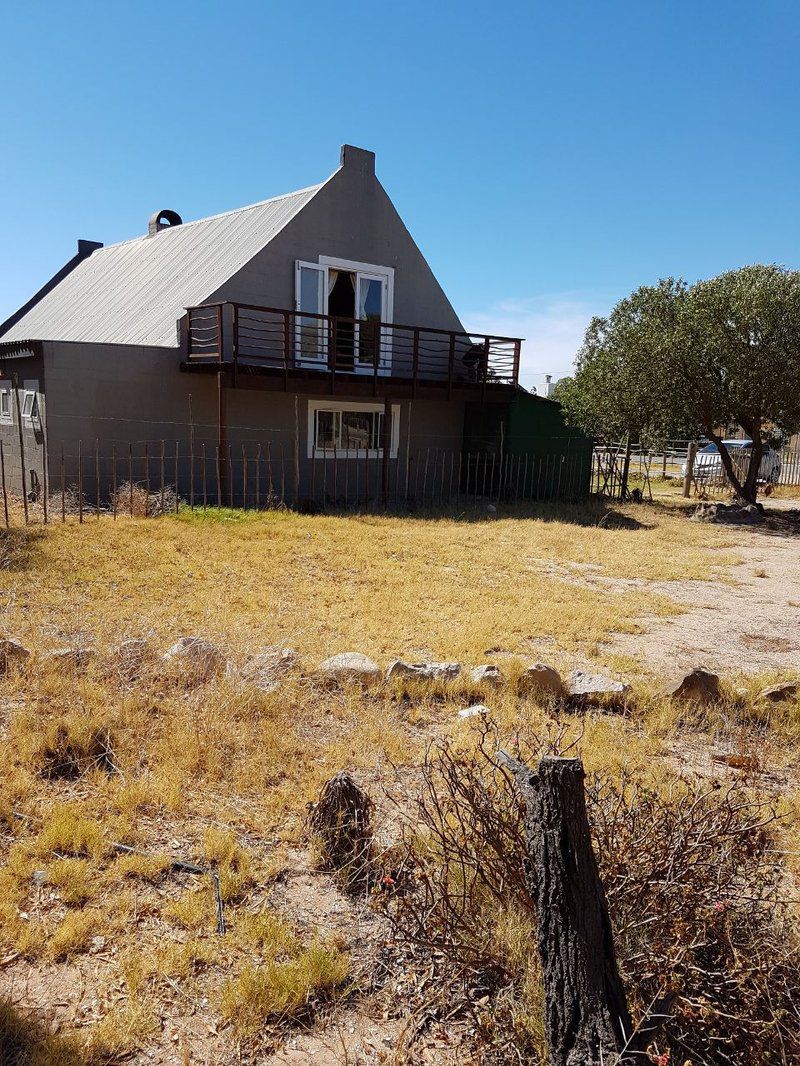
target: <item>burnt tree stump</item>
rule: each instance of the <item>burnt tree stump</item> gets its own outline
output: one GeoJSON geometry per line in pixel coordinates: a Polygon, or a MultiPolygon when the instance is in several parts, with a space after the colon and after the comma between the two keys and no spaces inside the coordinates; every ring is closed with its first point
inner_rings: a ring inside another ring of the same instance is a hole
{"type": "Polygon", "coordinates": [[[632,1028],[624,987],[619,975],[608,908],[592,845],[585,802],[583,765],[579,759],[543,757],[536,772],[502,752],[502,762],[511,770],[525,800],[525,825],[528,855],[527,876],[538,914],[538,947],[542,968],[545,999],[545,1029],[552,1066],[620,1066],[641,1060],[630,1043],[632,1028]]]}

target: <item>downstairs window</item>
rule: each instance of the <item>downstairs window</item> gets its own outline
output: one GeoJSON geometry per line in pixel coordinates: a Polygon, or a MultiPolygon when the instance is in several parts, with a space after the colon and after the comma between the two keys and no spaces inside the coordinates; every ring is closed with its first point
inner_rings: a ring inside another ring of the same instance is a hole
{"type": "MultiPolygon", "coordinates": [[[[326,401],[309,403],[309,458],[335,454],[344,457],[371,456],[375,457],[383,455],[384,409],[382,405],[350,403],[339,403],[326,401]]],[[[391,436],[390,457],[396,457],[398,450],[400,405],[392,405],[390,432],[391,436]]]]}

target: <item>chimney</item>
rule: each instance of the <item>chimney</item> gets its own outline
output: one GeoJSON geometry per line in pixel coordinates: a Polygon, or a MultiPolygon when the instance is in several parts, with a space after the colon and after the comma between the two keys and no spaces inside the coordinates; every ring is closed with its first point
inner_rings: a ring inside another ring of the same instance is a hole
{"type": "Polygon", "coordinates": [[[152,237],[162,230],[167,228],[171,228],[182,224],[182,218],[177,212],[167,209],[154,212],[151,216],[148,225],[148,236],[152,237]]]}
{"type": "Polygon", "coordinates": [[[340,161],[340,165],[345,168],[359,169],[365,174],[374,175],[375,171],[375,153],[368,150],[346,144],[341,146],[340,161]]]}

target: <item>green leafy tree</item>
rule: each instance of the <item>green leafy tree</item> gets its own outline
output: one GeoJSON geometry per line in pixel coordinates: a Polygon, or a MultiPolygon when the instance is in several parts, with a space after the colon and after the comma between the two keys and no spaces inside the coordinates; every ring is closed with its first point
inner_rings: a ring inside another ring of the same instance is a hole
{"type": "Polygon", "coordinates": [[[569,419],[593,435],[611,439],[626,435],[631,439],[652,442],[671,436],[706,436],[718,446],[726,474],[737,496],[754,503],[764,445],[776,432],[788,435],[800,428],[800,273],[775,266],[755,265],[689,286],[671,278],[639,289],[618,304],[607,318],[592,320],[576,360],[576,375],[556,388],[569,419]],[[753,442],[746,473],[736,469],[719,427],[736,423],[753,442]]]}

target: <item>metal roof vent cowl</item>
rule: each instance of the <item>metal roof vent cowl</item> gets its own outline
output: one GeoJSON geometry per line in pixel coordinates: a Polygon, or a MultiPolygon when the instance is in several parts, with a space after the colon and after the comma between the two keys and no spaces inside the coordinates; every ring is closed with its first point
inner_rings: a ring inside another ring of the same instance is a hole
{"type": "Polygon", "coordinates": [[[168,209],[164,209],[153,213],[150,218],[148,228],[148,236],[153,236],[163,229],[171,228],[182,224],[182,217],[176,212],[168,209]]]}

